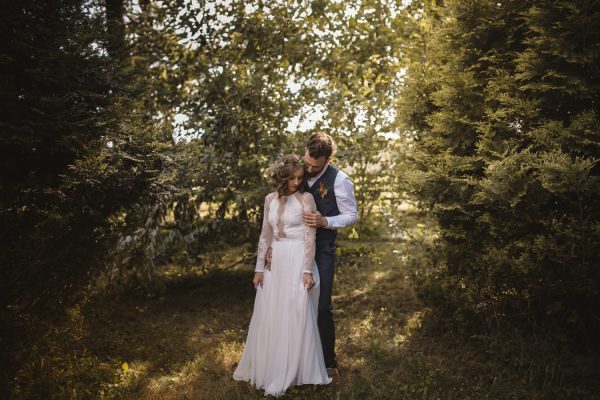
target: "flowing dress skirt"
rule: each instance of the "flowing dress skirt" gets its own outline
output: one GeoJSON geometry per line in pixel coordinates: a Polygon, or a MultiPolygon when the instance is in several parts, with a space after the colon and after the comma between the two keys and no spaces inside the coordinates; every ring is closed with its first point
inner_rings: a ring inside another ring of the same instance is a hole
{"type": "Polygon", "coordinates": [[[243,355],[233,375],[234,380],[245,380],[265,391],[265,395],[281,396],[289,386],[307,384],[328,384],[333,380],[327,376],[317,323],[317,316],[319,292],[319,277],[317,267],[313,264],[313,278],[315,285],[309,290],[304,288],[303,278],[304,256],[304,242],[299,240],[280,239],[273,241],[271,271],[265,270],[263,286],[257,289],[253,311],[243,355]]]}

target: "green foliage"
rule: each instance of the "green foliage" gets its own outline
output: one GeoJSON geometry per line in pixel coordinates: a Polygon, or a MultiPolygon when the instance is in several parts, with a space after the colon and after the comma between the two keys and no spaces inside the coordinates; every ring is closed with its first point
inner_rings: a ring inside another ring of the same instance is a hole
{"type": "Polygon", "coordinates": [[[111,379],[111,372],[106,368],[101,367],[101,360],[86,347],[85,342],[89,334],[86,329],[84,316],[78,306],[67,310],[65,314],[51,323],[47,321],[29,325],[26,331],[22,332],[23,337],[35,337],[27,346],[22,347],[18,355],[21,367],[12,382],[11,398],[20,399],[70,399],[93,398],[100,388],[100,383],[111,379]],[[44,330],[43,334],[30,330],[34,325],[36,330],[44,330]]]}
{"type": "Polygon", "coordinates": [[[150,289],[155,262],[183,252],[192,256],[213,244],[255,239],[263,196],[270,190],[262,174],[267,164],[283,152],[301,152],[306,135],[289,124],[310,110],[320,110],[322,120],[313,125],[328,128],[340,141],[339,164],[353,175],[363,220],[380,207],[380,199],[391,194],[393,158],[385,134],[394,134],[393,101],[396,96],[405,46],[401,39],[415,28],[400,2],[359,1],[346,4],[332,3],[243,2],[211,3],[200,9],[194,2],[113,2],[58,1],[23,2],[6,7],[4,29],[18,34],[3,44],[3,78],[8,84],[1,97],[5,111],[2,166],[3,180],[3,246],[13,252],[3,252],[3,264],[15,267],[4,271],[5,301],[26,307],[61,302],[100,272],[103,278],[96,282],[108,286],[134,278],[150,289]],[[221,234],[236,223],[240,226],[235,237],[221,234]]]}
{"type": "Polygon", "coordinates": [[[597,250],[600,245],[599,171],[598,108],[600,65],[596,47],[600,41],[598,21],[600,6],[597,2],[538,2],[450,1],[441,6],[430,6],[422,20],[422,47],[411,68],[400,110],[406,128],[414,133],[414,148],[407,157],[412,170],[401,182],[421,203],[432,211],[439,225],[441,262],[433,264],[421,287],[423,299],[464,326],[499,327],[511,322],[551,325],[564,332],[588,335],[600,328],[597,323],[600,299],[597,250]]]}
{"type": "MultiPolygon", "coordinates": [[[[85,27],[76,22],[79,17],[93,28],[98,24],[83,15],[76,2],[66,5],[25,2],[8,6],[4,13],[2,26],[18,33],[14,40],[3,42],[3,80],[9,83],[2,92],[2,108],[7,111],[3,120],[2,170],[3,210],[2,252],[4,304],[14,301],[16,296],[38,296],[44,292],[46,286],[61,287],[64,283],[55,267],[65,262],[64,254],[73,255],[79,246],[91,240],[91,231],[72,229],[68,216],[64,215],[70,207],[69,201],[59,188],[62,174],[67,172],[68,165],[75,161],[86,145],[100,136],[98,109],[106,108],[108,101],[106,94],[109,84],[106,74],[106,60],[88,49],[93,39],[85,27]],[[80,40],[68,42],[69,32],[72,28],[80,40]],[[45,268],[46,274],[38,276],[45,268]]],[[[70,211],[82,220],[93,218],[83,204],[70,211]]],[[[35,299],[26,299],[21,303],[30,304],[35,299]]],[[[69,275],[75,268],[64,275],[69,275]]]]}
{"type": "MultiPolygon", "coordinates": [[[[512,332],[502,335],[474,335],[466,340],[454,331],[435,325],[436,317],[415,297],[405,258],[423,258],[429,250],[411,240],[402,242],[341,242],[342,254],[337,262],[335,308],[338,358],[343,364],[345,378],[339,385],[290,387],[288,394],[291,398],[400,399],[593,399],[600,388],[598,356],[590,352],[577,354],[539,334],[512,332]],[[365,261],[376,253],[378,262],[365,261]]],[[[218,267],[204,273],[175,266],[160,273],[168,288],[164,297],[154,298],[130,294],[120,300],[96,299],[79,308],[72,308],[48,325],[39,326],[47,335],[21,330],[22,337],[36,336],[40,339],[21,352],[22,367],[14,383],[13,399],[124,399],[157,398],[168,400],[185,398],[206,399],[255,399],[263,394],[245,382],[235,382],[230,376],[242,353],[255,292],[250,283],[254,266],[245,264],[230,268],[224,260],[236,257],[244,248],[234,247],[214,254],[218,267]]],[[[420,219],[407,218],[407,230],[416,232],[420,219]]]]}
{"type": "Polygon", "coordinates": [[[163,154],[171,141],[164,127],[153,122],[135,107],[135,102],[130,97],[128,82],[134,82],[133,78],[121,69],[121,59],[109,57],[102,47],[105,36],[98,4],[75,1],[13,2],[3,12],[3,27],[18,34],[3,45],[3,78],[8,84],[2,94],[2,107],[8,112],[3,120],[2,153],[2,225],[2,288],[3,304],[9,304],[18,310],[61,308],[79,297],[79,289],[103,268],[113,247],[121,234],[133,231],[147,223],[146,215],[136,215],[138,209],[160,197],[167,190],[165,182],[160,176],[166,166],[163,154]]]}
{"type": "MultiPolygon", "coordinates": [[[[293,121],[302,122],[306,113],[318,112],[320,119],[313,126],[328,129],[337,139],[341,150],[335,162],[351,174],[355,183],[362,220],[367,221],[376,212],[382,197],[390,197],[393,180],[390,141],[383,136],[395,132],[393,104],[397,91],[403,57],[403,38],[414,27],[399,1],[386,5],[378,1],[360,1],[343,4],[325,1],[318,4],[275,2],[246,2],[217,3],[199,11],[193,4],[173,2],[166,7],[150,4],[132,13],[133,29],[141,34],[136,49],[146,56],[136,56],[136,68],[150,72],[160,84],[156,88],[169,98],[160,111],[171,118],[177,113],[177,135],[183,139],[175,149],[175,186],[180,190],[170,203],[169,209],[195,207],[200,213],[188,221],[179,221],[178,215],[168,216],[167,223],[174,232],[164,237],[185,249],[190,256],[211,243],[197,242],[207,231],[211,241],[218,241],[218,231],[232,219],[242,224],[258,223],[264,196],[270,189],[262,173],[268,164],[280,154],[288,152],[302,152],[307,133],[296,131],[293,121]],[[180,90],[168,92],[162,88],[174,86],[180,90]],[[166,54],[157,50],[163,47],[169,49],[166,54]]],[[[233,239],[229,234],[224,241],[254,240],[256,231],[243,230],[253,236],[242,238],[242,231],[233,239]]]]}
{"type": "Polygon", "coordinates": [[[354,248],[350,248],[338,247],[336,250],[336,263],[350,269],[357,268],[365,268],[369,266],[377,265],[381,265],[381,255],[377,253],[372,246],[361,246],[354,248]]]}
{"type": "MultiPolygon", "coordinates": [[[[336,162],[353,175],[364,220],[379,210],[383,196],[391,203],[391,168],[394,162],[386,135],[396,133],[393,111],[406,44],[402,41],[414,28],[401,1],[305,2],[263,1],[201,2],[183,1],[65,0],[27,1],[7,3],[0,18],[0,29],[8,39],[0,45],[2,128],[0,221],[3,227],[0,245],[2,317],[11,332],[34,329],[87,296],[102,290],[109,294],[125,293],[139,287],[149,296],[165,290],[162,281],[155,279],[158,265],[173,261],[194,267],[208,250],[256,242],[264,195],[270,190],[262,172],[281,153],[300,152],[310,129],[325,128],[338,138],[340,149],[336,162]],[[308,114],[316,113],[318,121],[309,121],[308,114]]],[[[6,358],[3,381],[13,374],[16,364],[13,353],[6,358]]],[[[14,334],[6,343],[9,348],[23,346],[14,334]]]]}

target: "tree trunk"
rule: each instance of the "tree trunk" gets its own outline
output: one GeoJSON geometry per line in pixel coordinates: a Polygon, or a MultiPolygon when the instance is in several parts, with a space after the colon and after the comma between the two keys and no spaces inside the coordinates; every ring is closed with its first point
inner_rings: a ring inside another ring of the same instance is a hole
{"type": "Polygon", "coordinates": [[[125,34],[123,18],[124,14],[124,0],[105,0],[106,15],[108,34],[108,49],[109,53],[113,58],[118,59],[121,55],[124,48],[125,40],[125,34]]]}

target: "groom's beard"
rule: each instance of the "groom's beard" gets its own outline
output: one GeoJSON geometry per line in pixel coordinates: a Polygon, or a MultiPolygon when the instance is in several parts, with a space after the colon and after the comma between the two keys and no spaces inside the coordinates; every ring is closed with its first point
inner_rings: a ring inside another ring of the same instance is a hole
{"type": "Polygon", "coordinates": [[[322,172],[324,168],[319,171],[313,172],[312,173],[307,171],[306,172],[308,178],[312,178],[315,177],[322,172]]]}

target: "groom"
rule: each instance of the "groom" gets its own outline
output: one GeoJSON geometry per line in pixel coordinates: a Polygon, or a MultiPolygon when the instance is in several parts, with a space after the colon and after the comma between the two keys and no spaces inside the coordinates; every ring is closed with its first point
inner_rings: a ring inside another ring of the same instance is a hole
{"type": "Polygon", "coordinates": [[[335,350],[335,329],[332,310],[332,293],[335,265],[335,254],[337,229],[344,228],[357,222],[357,205],[354,193],[354,187],[347,174],[334,167],[330,162],[336,148],[335,143],[329,135],[323,132],[318,132],[311,135],[306,143],[304,159],[308,181],[308,191],[313,195],[318,211],[306,212],[303,215],[304,224],[317,228],[316,237],[316,251],[315,258],[320,277],[320,293],[318,309],[318,324],[324,355],[324,359],[328,374],[335,381],[339,380],[335,350]]]}

